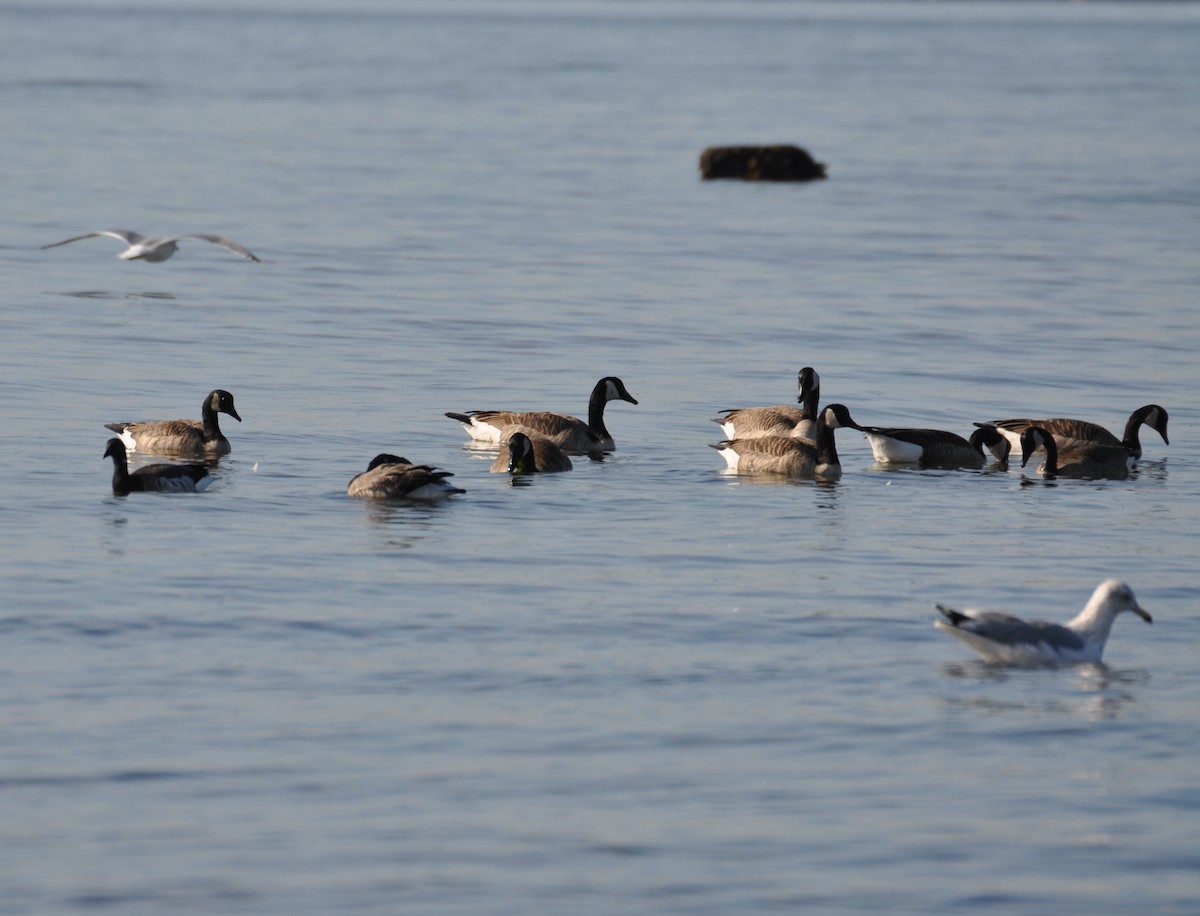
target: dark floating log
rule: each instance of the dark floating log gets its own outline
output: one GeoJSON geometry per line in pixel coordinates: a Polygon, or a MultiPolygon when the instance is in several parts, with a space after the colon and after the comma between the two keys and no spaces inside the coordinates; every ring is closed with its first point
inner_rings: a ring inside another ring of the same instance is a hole
{"type": "Polygon", "coordinates": [[[794,145],[768,145],[764,146],[736,146],[710,147],[704,150],[700,157],[700,167],[702,178],[706,180],[728,178],[756,181],[807,181],[826,177],[826,164],[815,161],[807,151],[794,145]]]}

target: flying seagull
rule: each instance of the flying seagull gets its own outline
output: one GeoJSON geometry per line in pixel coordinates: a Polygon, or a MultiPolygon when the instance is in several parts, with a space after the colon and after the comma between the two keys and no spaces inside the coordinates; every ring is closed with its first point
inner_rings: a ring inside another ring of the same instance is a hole
{"type": "Polygon", "coordinates": [[[210,234],[186,234],[161,237],[147,237],[133,231],[122,229],[105,229],[87,233],[47,245],[41,246],[42,250],[97,236],[111,237],[125,243],[129,248],[118,253],[116,257],[126,260],[142,260],[155,263],[167,260],[179,249],[177,243],[181,240],[203,240],[221,246],[237,253],[249,260],[260,262],[259,258],[239,244],[222,236],[210,234]]]}

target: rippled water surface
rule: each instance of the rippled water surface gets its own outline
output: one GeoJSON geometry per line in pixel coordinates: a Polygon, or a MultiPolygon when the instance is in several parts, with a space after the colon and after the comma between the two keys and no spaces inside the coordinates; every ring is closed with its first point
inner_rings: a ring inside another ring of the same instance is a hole
{"type": "Polygon", "coordinates": [[[0,365],[8,434],[0,494],[0,913],[67,912],[1191,912],[1200,909],[1197,614],[1200,165],[1200,17],[1194,4],[808,3],[223,4],[0,6],[0,91],[5,109],[0,365]],[[1145,429],[1145,458],[1130,481],[1040,483],[1030,470],[926,471],[878,467],[858,433],[838,433],[844,478],[832,485],[728,477],[715,450],[720,408],[791,402],[802,365],[862,423],[970,430],[972,421],[1024,415],[1085,417],[1115,429],[1142,403],[1170,410],[1170,445],[1145,429]],[[1066,620],[1107,576],[1126,578],[1156,622],[1119,618],[1103,666],[1026,670],[988,668],[931,626],[937,601],[1066,620]],[[618,374],[640,403],[609,405],[617,452],[515,487],[443,412],[503,406],[583,412],[594,381],[618,374]],[[234,447],[204,495],[112,497],[104,422],[193,415],[212,387],[233,391],[243,423],[222,418],[234,447]],[[697,155],[708,144],[798,142],[829,164],[830,180],[802,186],[699,181],[697,155]],[[382,450],[450,469],[466,494],[435,506],[369,504],[346,497],[345,483],[382,450]],[[111,238],[37,247],[108,225],[147,233],[222,232],[257,252],[263,265],[195,241],[162,265],[119,261],[111,238]]]}

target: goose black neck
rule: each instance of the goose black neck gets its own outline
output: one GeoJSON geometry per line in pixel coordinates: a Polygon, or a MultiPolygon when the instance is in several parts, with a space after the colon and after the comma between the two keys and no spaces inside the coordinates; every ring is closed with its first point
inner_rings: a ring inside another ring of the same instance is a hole
{"type": "Polygon", "coordinates": [[[131,492],[133,481],[128,470],[127,457],[123,445],[119,450],[110,448],[109,455],[113,461],[113,467],[112,488],[115,495],[125,495],[131,492]]]}
{"type": "Polygon", "coordinates": [[[211,396],[205,399],[202,408],[202,424],[205,441],[211,441],[220,438],[221,434],[219,427],[218,416],[218,410],[212,405],[213,397],[211,396]]]}
{"type": "Polygon", "coordinates": [[[611,438],[604,422],[607,388],[606,383],[602,382],[596,386],[589,399],[588,414],[588,425],[591,431],[603,438],[611,438]]]}
{"type": "Polygon", "coordinates": [[[809,420],[816,421],[818,416],[820,393],[820,388],[819,381],[812,384],[804,394],[802,401],[803,411],[805,418],[809,420]]]}
{"type": "Polygon", "coordinates": [[[835,433],[834,428],[826,424],[823,413],[816,417],[816,456],[819,464],[841,464],[836,449],[835,433]]]}
{"type": "Polygon", "coordinates": [[[1058,466],[1058,457],[1057,444],[1052,435],[1046,434],[1043,438],[1042,442],[1046,455],[1043,471],[1043,476],[1049,478],[1057,476],[1058,466]]]}
{"type": "Polygon", "coordinates": [[[1129,450],[1133,457],[1140,458],[1142,453],[1139,433],[1139,429],[1148,414],[1144,411],[1140,410],[1134,412],[1129,418],[1126,425],[1122,441],[1122,445],[1129,450]]]}

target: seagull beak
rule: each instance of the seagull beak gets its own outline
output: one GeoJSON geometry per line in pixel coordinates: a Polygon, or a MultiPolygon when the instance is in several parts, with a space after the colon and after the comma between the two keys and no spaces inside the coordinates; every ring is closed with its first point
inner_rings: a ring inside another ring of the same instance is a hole
{"type": "Polygon", "coordinates": [[[1148,623],[1153,623],[1152,616],[1145,610],[1139,606],[1135,605],[1132,611],[1148,623]]]}

